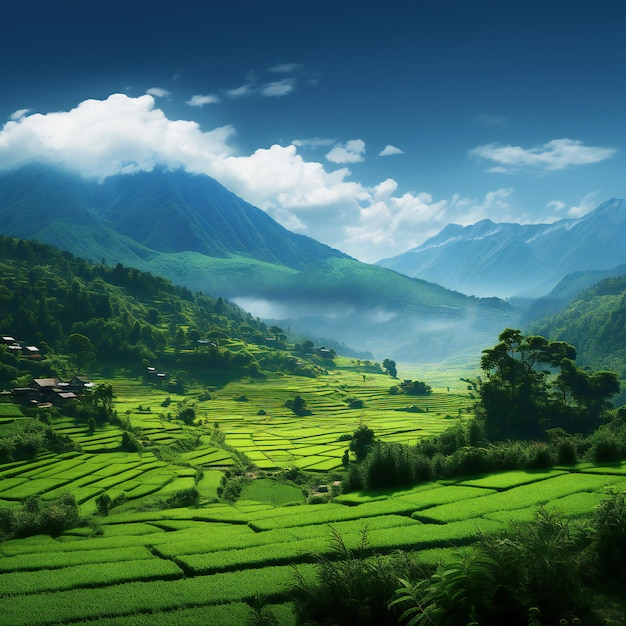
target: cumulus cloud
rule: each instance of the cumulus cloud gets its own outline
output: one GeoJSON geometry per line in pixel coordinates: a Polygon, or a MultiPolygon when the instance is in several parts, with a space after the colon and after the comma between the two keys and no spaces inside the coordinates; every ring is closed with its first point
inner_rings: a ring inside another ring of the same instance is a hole
{"type": "MultiPolygon", "coordinates": [[[[493,191],[478,202],[454,196],[450,199],[435,199],[427,193],[398,193],[398,182],[389,178],[370,188],[351,179],[351,171],[345,166],[328,171],[321,162],[304,160],[296,144],[258,149],[247,155],[236,154],[229,143],[235,131],[231,125],[204,131],[194,121],[170,120],[155,104],[154,96],[149,95],[133,98],[123,94],[115,94],[104,100],[86,100],[70,111],[28,115],[8,122],[0,131],[0,168],[10,168],[32,161],[59,164],[85,176],[101,178],[120,173],[131,174],[140,170],[150,171],[156,167],[183,168],[192,173],[203,173],[213,177],[239,196],[264,210],[287,228],[306,234],[368,262],[401,253],[435,234],[449,221],[469,223],[494,212],[506,218],[512,189],[493,191]]],[[[358,138],[340,146],[351,159],[365,152],[365,143],[358,138]]]]}
{"type": "Polygon", "coordinates": [[[167,90],[162,88],[156,87],[152,87],[147,90],[146,93],[153,96],[161,98],[164,97],[168,97],[172,94],[167,90]]]}
{"type": "Polygon", "coordinates": [[[363,155],[365,151],[365,142],[360,139],[355,139],[349,141],[344,144],[337,144],[326,154],[326,158],[329,162],[340,164],[360,162],[364,160],[363,155]]]}
{"type": "Polygon", "coordinates": [[[567,213],[567,217],[572,218],[582,217],[598,206],[597,196],[597,192],[594,191],[587,194],[581,200],[578,205],[569,207],[567,213]]]}
{"type": "Polygon", "coordinates": [[[385,148],[377,155],[383,157],[401,154],[404,154],[404,151],[392,145],[389,144],[385,146],[385,148]]]}
{"type": "Polygon", "coordinates": [[[261,95],[268,97],[282,97],[292,92],[295,87],[295,82],[289,78],[279,80],[267,83],[260,88],[261,95]]]}
{"type": "Polygon", "coordinates": [[[70,111],[31,115],[7,123],[0,132],[0,169],[22,164],[33,160],[63,165],[84,175],[104,177],[119,173],[128,173],[144,170],[149,171],[159,164],[171,168],[207,162],[231,154],[231,149],[226,142],[235,130],[227,125],[204,133],[194,121],[169,120],[162,111],[154,107],[154,99],[150,94],[135,98],[116,93],[105,100],[86,100],[70,111]]]}
{"type": "Polygon", "coordinates": [[[495,143],[479,146],[469,151],[469,155],[483,161],[490,161],[497,164],[488,170],[492,172],[509,173],[525,169],[546,170],[561,170],[571,167],[601,162],[614,156],[618,150],[614,148],[608,148],[592,146],[585,146],[581,141],[564,138],[550,141],[542,145],[526,149],[519,146],[501,145],[495,143]]]}
{"type": "Polygon", "coordinates": [[[22,109],[20,109],[11,114],[10,117],[11,120],[18,120],[23,117],[30,112],[30,109],[26,108],[22,109]]]}
{"type": "Polygon", "coordinates": [[[207,104],[216,104],[220,102],[220,97],[213,95],[194,95],[185,103],[191,106],[197,107],[201,107],[207,104]]]}

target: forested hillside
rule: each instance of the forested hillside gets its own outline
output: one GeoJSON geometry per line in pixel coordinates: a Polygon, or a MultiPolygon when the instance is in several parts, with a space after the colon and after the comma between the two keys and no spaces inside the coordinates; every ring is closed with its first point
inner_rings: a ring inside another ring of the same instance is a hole
{"type": "MultiPolygon", "coordinates": [[[[285,347],[282,329],[268,330],[265,324],[231,303],[177,286],[165,279],[118,264],[114,267],[91,264],[49,246],[35,242],[0,237],[0,327],[2,334],[37,347],[47,359],[29,362],[30,371],[46,375],[63,366],[77,370],[88,366],[104,372],[120,367],[137,373],[149,365],[195,371],[195,376],[213,370],[234,370],[257,374],[263,368],[294,368],[296,359],[275,349],[285,347]]],[[[5,345],[0,350],[0,359],[4,366],[0,379],[6,383],[15,378],[19,362],[5,345]]]]}
{"type": "Polygon", "coordinates": [[[584,292],[559,314],[536,322],[532,327],[533,332],[555,339],[566,341],[576,347],[579,363],[596,369],[607,369],[617,372],[623,381],[626,377],[626,276],[604,279],[592,288],[584,292]]]}

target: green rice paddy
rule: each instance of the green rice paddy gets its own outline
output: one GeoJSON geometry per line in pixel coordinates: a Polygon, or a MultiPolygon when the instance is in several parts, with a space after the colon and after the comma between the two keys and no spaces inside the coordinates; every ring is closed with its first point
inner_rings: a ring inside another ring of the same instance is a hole
{"type": "MultiPolygon", "coordinates": [[[[308,505],[301,489],[263,477],[252,480],[234,505],[216,502],[217,489],[224,472],[238,462],[231,448],[244,452],[259,470],[293,466],[322,471],[339,467],[348,442],[337,440],[365,422],[382,440],[412,443],[425,435],[436,434],[465,416],[470,399],[465,386],[443,371],[431,397],[415,398],[388,394],[391,378],[363,371],[358,365],[344,359],[339,369],[317,379],[269,378],[264,381],[244,381],[210,390],[211,400],[198,400],[199,389],[186,398],[195,403],[198,426],[188,427],[172,418],[181,397],[172,396],[167,407],[161,406],[167,394],[136,381],[113,381],[118,413],[127,417],[145,444],[159,444],[166,453],[120,451],[122,429],[109,425],[89,434],[85,425],[63,417],[54,426],[80,443],[83,450],[0,465],[0,501],[15,506],[32,494],[48,501],[70,491],[77,498],[83,515],[93,515],[99,495],[107,494],[121,502],[95,524],[70,530],[58,537],[38,536],[0,542],[0,626],[95,623],[113,626],[152,624],[245,624],[254,602],[261,600],[272,606],[280,624],[295,623],[288,593],[294,580],[294,565],[305,578],[315,576],[315,555],[330,555],[332,530],[340,533],[348,547],[357,549],[365,532],[369,549],[384,552],[400,549],[412,551],[427,564],[446,559],[476,540],[478,533],[495,533],[512,522],[528,521],[540,505],[557,508],[570,517],[588,517],[609,489],[626,490],[626,463],[478,476],[396,490],[343,494],[326,504],[308,505]],[[167,508],[166,498],[195,485],[201,497],[197,508],[167,508]],[[304,397],[313,414],[298,418],[284,404],[297,393],[304,397]],[[216,423],[228,446],[223,449],[212,435],[216,423]],[[363,409],[348,409],[349,396],[363,400],[363,409]],[[199,434],[199,444],[188,447],[189,434],[199,434]],[[422,412],[407,412],[409,406],[417,406],[422,412]]],[[[0,417],[23,419],[5,409],[0,417]]],[[[432,384],[428,375],[411,374],[432,384]]]]}

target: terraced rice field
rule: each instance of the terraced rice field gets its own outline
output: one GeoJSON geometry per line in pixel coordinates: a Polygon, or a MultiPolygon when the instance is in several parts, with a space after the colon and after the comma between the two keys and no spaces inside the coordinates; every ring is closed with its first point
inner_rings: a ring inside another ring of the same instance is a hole
{"type": "MultiPolygon", "coordinates": [[[[478,531],[494,534],[511,522],[530,520],[539,504],[548,503],[571,517],[588,516],[608,488],[626,490],[626,464],[503,474],[468,477],[462,480],[423,484],[410,489],[340,495],[330,504],[307,505],[300,490],[261,478],[250,483],[235,506],[214,502],[223,470],[236,462],[231,452],[215,445],[210,436],[216,422],[227,444],[243,452],[261,469],[295,466],[316,470],[337,468],[348,443],[337,440],[365,422],[383,440],[410,443],[425,435],[438,433],[463,417],[470,400],[466,387],[445,371],[431,396],[420,398],[389,394],[390,377],[363,371],[358,364],[343,360],[337,370],[317,379],[272,377],[264,381],[234,383],[210,390],[211,400],[198,400],[199,388],[185,397],[196,405],[197,425],[188,427],[168,416],[184,398],[171,395],[169,407],[161,406],[168,394],[135,381],[112,380],[119,414],[127,417],[144,443],[166,446],[199,435],[200,445],[182,451],[171,445],[163,461],[151,452],[120,452],[121,428],[106,424],[90,434],[85,424],[59,418],[53,426],[81,444],[81,451],[57,455],[43,454],[32,460],[0,465],[0,504],[11,507],[32,494],[48,501],[70,491],[76,497],[83,515],[93,515],[100,494],[124,501],[95,525],[73,529],[56,538],[39,536],[0,543],[0,625],[91,624],[119,625],[190,624],[244,625],[254,602],[261,600],[272,606],[280,624],[291,625],[294,620],[289,598],[294,564],[305,578],[315,576],[315,554],[331,554],[331,528],[340,533],[349,547],[357,548],[366,530],[369,549],[385,552],[400,548],[416,552],[428,564],[446,558],[474,542],[478,531]],[[195,484],[202,497],[198,508],[164,508],[168,497],[195,484]],[[304,397],[313,414],[297,418],[284,404],[298,393],[304,397]],[[349,398],[362,400],[363,408],[349,409],[349,398]],[[416,406],[423,412],[406,412],[408,406],[416,406]]],[[[0,403],[0,428],[24,416],[0,403]]],[[[410,376],[430,382],[429,376],[413,372],[410,376]]]]}
{"type": "MultiPolygon", "coordinates": [[[[265,380],[241,381],[210,390],[211,400],[199,400],[200,389],[188,394],[187,400],[195,403],[197,428],[207,433],[217,423],[227,444],[246,454],[260,469],[271,470],[286,466],[294,466],[313,471],[328,471],[339,467],[347,445],[338,438],[352,433],[362,423],[368,424],[382,441],[414,444],[422,437],[439,433],[464,416],[471,402],[465,383],[460,382],[457,372],[438,371],[434,376],[446,386],[433,387],[433,395],[420,397],[389,394],[389,388],[401,382],[382,374],[371,373],[354,361],[339,358],[336,370],[317,378],[299,378],[271,375],[265,380]],[[284,403],[294,398],[297,393],[304,398],[312,414],[298,418],[284,403]],[[347,402],[352,398],[363,402],[362,408],[352,409],[347,402]]],[[[110,380],[117,396],[116,407],[119,414],[128,416],[132,426],[141,428],[145,440],[155,443],[172,443],[186,432],[179,422],[168,420],[167,415],[176,413],[176,403],[183,400],[183,396],[170,396],[171,403],[166,407],[161,406],[167,395],[165,391],[143,385],[136,380],[110,380]]],[[[87,444],[103,448],[114,443],[104,436],[87,444]]],[[[427,380],[432,371],[411,371],[411,377],[427,380]]],[[[186,459],[193,464],[203,466],[201,450],[197,450],[197,455],[186,459]]],[[[217,464],[208,455],[209,466],[217,464]]]]}
{"type": "MultiPolygon", "coordinates": [[[[55,539],[45,535],[0,543],[0,625],[88,624],[96,620],[98,624],[243,624],[251,613],[250,605],[261,598],[272,607],[281,625],[295,623],[288,599],[294,580],[293,565],[307,578],[315,575],[315,555],[331,553],[331,528],[340,533],[348,547],[357,548],[365,529],[370,550],[385,552],[400,548],[411,551],[428,564],[446,558],[475,541],[477,532],[496,533],[512,521],[530,520],[539,504],[546,503],[572,517],[589,515],[608,489],[626,490],[626,463],[607,467],[582,466],[576,471],[561,470],[505,473],[443,483],[428,483],[406,490],[344,494],[325,505],[276,505],[284,497],[283,486],[263,480],[234,505],[212,504],[195,509],[182,508],[137,512],[115,512],[102,519],[102,536],[88,536],[88,529],[74,529],[55,539]]],[[[49,459],[35,467],[33,476],[48,474],[57,467],[71,474],[79,457],[66,455],[62,460],[49,459]]],[[[141,460],[131,455],[125,471],[131,471],[141,460]]],[[[113,470],[103,469],[99,476],[113,476],[113,470]]]]}

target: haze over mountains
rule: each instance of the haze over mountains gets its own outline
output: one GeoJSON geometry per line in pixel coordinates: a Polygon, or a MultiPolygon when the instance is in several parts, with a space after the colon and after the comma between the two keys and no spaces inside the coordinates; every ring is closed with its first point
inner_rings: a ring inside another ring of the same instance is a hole
{"type": "Polygon", "coordinates": [[[513,296],[538,297],[545,295],[570,273],[591,270],[609,270],[626,262],[626,207],[623,199],[611,199],[581,218],[561,220],[551,224],[537,224],[495,223],[488,219],[466,227],[451,223],[439,233],[419,246],[400,255],[379,261],[378,265],[389,268],[409,276],[427,279],[466,294],[507,298],[513,296]]]}
{"type": "Polygon", "coordinates": [[[308,237],[291,233],[271,219],[265,212],[243,201],[208,176],[158,170],[131,175],[112,176],[98,183],[50,166],[31,165],[0,174],[0,233],[5,235],[40,240],[92,261],[114,265],[118,263],[159,274],[192,289],[234,300],[255,315],[275,320],[297,332],[319,338],[330,337],[358,350],[406,361],[436,360],[466,352],[474,353],[492,342],[502,328],[516,320],[516,314],[507,304],[494,298],[482,300],[471,298],[427,281],[410,278],[381,267],[361,263],[308,237]]]}

